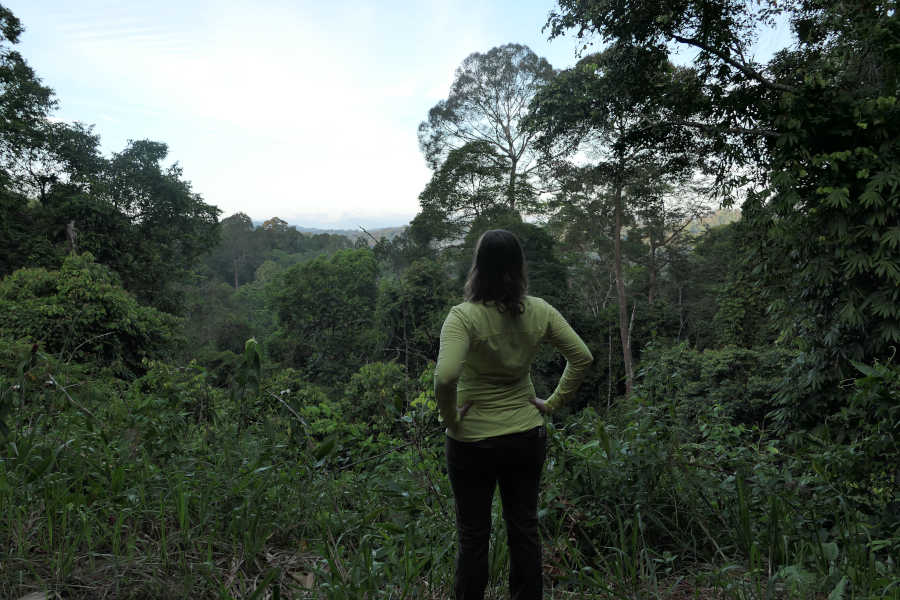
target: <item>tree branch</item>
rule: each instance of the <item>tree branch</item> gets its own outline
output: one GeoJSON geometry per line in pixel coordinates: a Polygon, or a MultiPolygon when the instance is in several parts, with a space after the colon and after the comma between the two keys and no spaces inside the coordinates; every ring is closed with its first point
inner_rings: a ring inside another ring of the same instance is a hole
{"type": "Polygon", "coordinates": [[[772,81],[768,79],[759,72],[747,65],[733,59],[728,55],[721,51],[695,38],[689,38],[673,34],[673,39],[678,42],[688,45],[693,46],[718,58],[727,64],[737,69],[752,79],[771,89],[786,92],[797,92],[795,87],[772,81]]]}

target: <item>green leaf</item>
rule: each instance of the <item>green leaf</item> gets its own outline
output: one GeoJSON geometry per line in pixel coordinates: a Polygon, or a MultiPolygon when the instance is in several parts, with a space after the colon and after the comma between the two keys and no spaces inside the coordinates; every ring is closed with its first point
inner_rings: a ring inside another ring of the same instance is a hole
{"type": "Polygon", "coordinates": [[[824,557],[830,562],[835,561],[838,557],[839,553],[838,544],[834,542],[822,543],[822,549],[824,557]]]}
{"type": "Polygon", "coordinates": [[[321,460],[333,453],[337,445],[337,434],[332,434],[324,439],[316,448],[313,452],[313,455],[316,460],[321,460]]]}
{"type": "Polygon", "coordinates": [[[851,364],[861,373],[867,376],[872,377],[877,375],[875,369],[868,365],[855,361],[850,360],[851,364]]]}
{"type": "Polygon", "coordinates": [[[892,227],[881,236],[881,245],[888,246],[892,249],[900,248],[900,227],[892,227]]]}
{"type": "Polygon", "coordinates": [[[827,600],[842,600],[844,597],[845,591],[849,580],[848,580],[847,576],[843,576],[836,586],[828,595],[827,600]]]}
{"type": "MultiPolygon", "coordinates": [[[[254,591],[248,598],[248,600],[255,600],[262,597],[269,588],[270,585],[277,579],[281,572],[281,570],[277,568],[271,568],[266,574],[254,591]]],[[[278,587],[277,583],[272,587],[278,587]]]]}
{"type": "Polygon", "coordinates": [[[823,203],[827,206],[845,209],[849,206],[849,190],[845,187],[831,189],[827,187],[822,190],[828,193],[828,195],[823,203]]]}

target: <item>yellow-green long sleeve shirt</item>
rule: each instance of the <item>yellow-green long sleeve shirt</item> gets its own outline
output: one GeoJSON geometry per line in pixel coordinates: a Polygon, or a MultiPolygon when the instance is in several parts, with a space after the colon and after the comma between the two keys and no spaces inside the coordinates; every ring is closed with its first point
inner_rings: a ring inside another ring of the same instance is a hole
{"type": "Polygon", "coordinates": [[[435,377],[435,397],[449,436],[459,441],[468,442],[527,430],[543,424],[543,416],[531,402],[535,395],[529,369],[541,343],[549,342],[566,357],[567,365],[555,390],[545,403],[551,411],[565,403],[577,390],[593,357],[585,344],[555,308],[540,298],[528,296],[524,300],[525,312],[516,316],[499,310],[492,304],[466,302],[452,307],[443,325],[435,377]],[[457,419],[457,408],[472,404],[463,418],[457,419]]]}

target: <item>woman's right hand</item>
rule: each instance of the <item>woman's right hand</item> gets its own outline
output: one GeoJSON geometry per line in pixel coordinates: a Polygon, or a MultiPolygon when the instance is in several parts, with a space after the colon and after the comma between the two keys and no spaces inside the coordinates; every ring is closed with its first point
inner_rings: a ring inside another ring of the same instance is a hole
{"type": "Polygon", "coordinates": [[[457,409],[458,420],[462,420],[466,415],[474,402],[470,401],[463,406],[457,409]]]}
{"type": "Polygon", "coordinates": [[[534,397],[530,401],[542,414],[546,414],[549,412],[549,408],[546,405],[546,401],[540,398],[534,397]]]}

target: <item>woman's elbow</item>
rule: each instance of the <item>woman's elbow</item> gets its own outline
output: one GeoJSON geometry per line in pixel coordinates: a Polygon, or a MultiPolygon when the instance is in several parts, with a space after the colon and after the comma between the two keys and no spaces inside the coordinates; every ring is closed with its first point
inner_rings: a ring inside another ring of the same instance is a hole
{"type": "Polygon", "coordinates": [[[593,362],[594,358],[592,354],[589,349],[585,349],[583,354],[579,358],[576,362],[577,365],[581,367],[588,367],[593,362]]]}
{"type": "Polygon", "coordinates": [[[455,390],[458,377],[444,373],[436,373],[434,383],[435,387],[435,391],[451,391],[455,390]]]}

